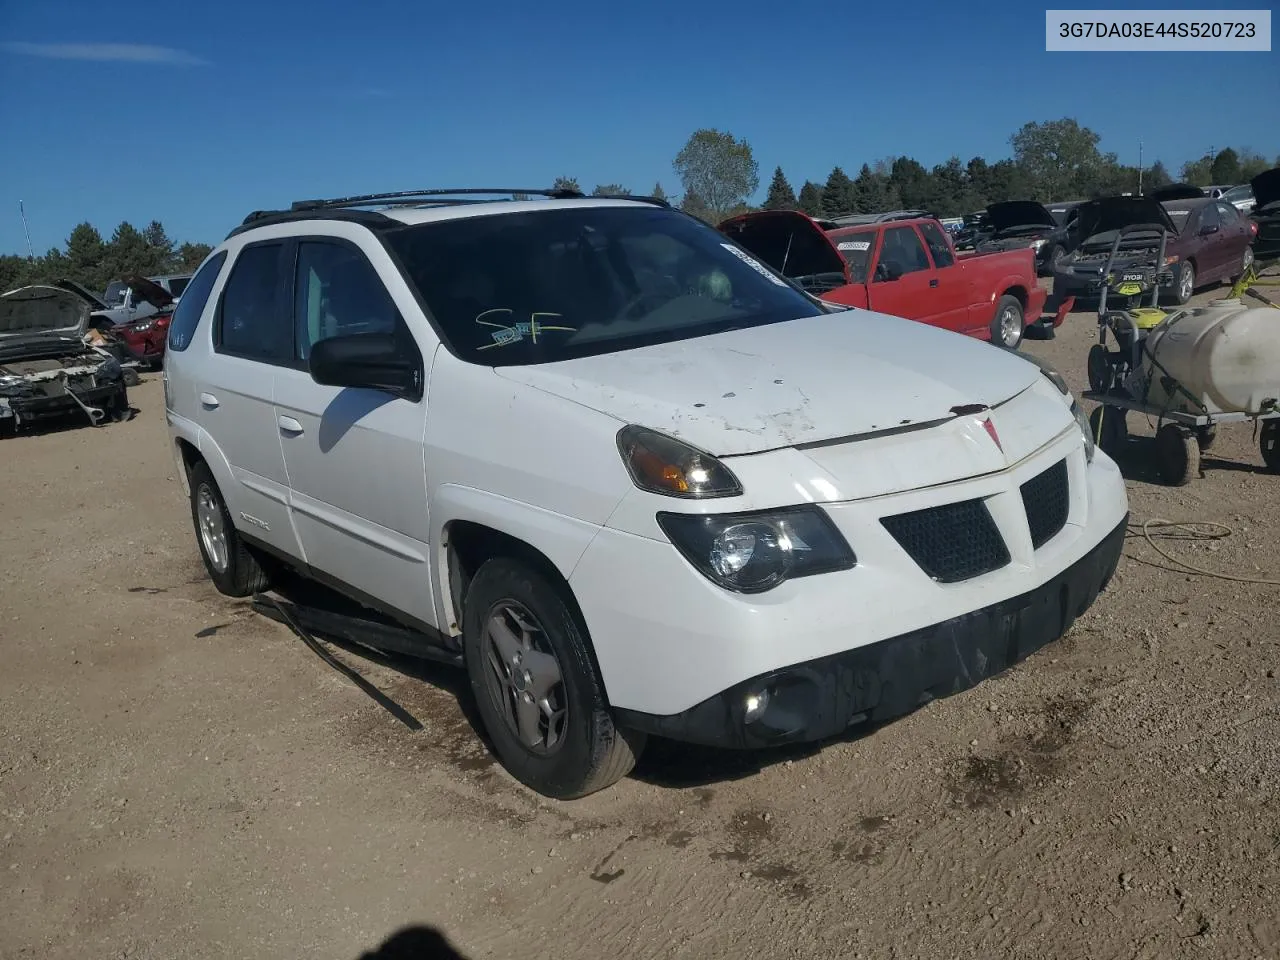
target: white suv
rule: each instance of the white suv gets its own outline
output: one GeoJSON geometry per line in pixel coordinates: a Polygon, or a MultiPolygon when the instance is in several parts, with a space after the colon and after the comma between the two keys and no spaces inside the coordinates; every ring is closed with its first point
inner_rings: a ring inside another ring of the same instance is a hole
{"type": "Polygon", "coordinates": [[[819,304],[712,228],[657,201],[547,192],[533,199],[487,200],[459,191],[296,203],[293,210],[252,215],[200,266],[173,318],[164,373],[167,418],[206,568],[220,591],[238,597],[267,588],[273,557],[418,631],[424,648],[465,663],[486,730],[505,768],[532,789],[556,798],[581,797],[626,775],[649,734],[741,749],[826,738],[862,721],[880,722],[976,683],[1060,636],[1109,581],[1121,551],[1128,509],[1121,474],[1100,450],[1060,376],[1003,349],[904,319],[819,304]]]}

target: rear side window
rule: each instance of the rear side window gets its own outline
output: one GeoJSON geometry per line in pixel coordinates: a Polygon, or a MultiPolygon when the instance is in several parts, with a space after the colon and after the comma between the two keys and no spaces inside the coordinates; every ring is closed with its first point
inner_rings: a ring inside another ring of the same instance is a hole
{"type": "Polygon", "coordinates": [[[280,263],[283,243],[274,242],[254,245],[243,249],[235,261],[223,292],[219,312],[217,348],[220,352],[273,364],[289,364],[293,349],[293,339],[288,314],[280,305],[280,263]]]}
{"type": "Polygon", "coordinates": [[[205,263],[191,281],[173,314],[168,337],[168,349],[181,352],[189,346],[217,278],[226,260],[226,252],[222,251],[205,263]]]}
{"type": "Polygon", "coordinates": [[[954,257],[942,230],[937,224],[930,222],[922,223],[920,228],[927,244],[935,266],[939,268],[948,267],[954,263],[954,257]]]}

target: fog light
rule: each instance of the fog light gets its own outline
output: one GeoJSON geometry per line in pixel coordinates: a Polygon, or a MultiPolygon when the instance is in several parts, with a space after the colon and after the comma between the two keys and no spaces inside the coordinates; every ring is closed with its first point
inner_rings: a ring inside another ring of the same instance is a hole
{"type": "Polygon", "coordinates": [[[770,699],[769,690],[765,688],[748,694],[744,701],[744,722],[749,723],[756,721],[764,714],[768,707],[770,699]]]}

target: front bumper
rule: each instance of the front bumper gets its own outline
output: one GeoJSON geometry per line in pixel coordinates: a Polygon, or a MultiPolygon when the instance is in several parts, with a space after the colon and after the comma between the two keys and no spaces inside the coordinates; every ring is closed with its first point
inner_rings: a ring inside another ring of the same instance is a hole
{"type": "Polygon", "coordinates": [[[1062,636],[1075,620],[1089,608],[1116,571],[1126,532],[1127,515],[1097,546],[1057,576],[1026,593],[900,636],[751,678],[676,715],[658,716],[627,710],[617,711],[621,725],[677,740],[728,748],[748,749],[824,739],[839,734],[855,723],[881,723],[911,712],[930,701],[961,692],[998,673],[1062,636]],[[752,723],[745,720],[747,697],[768,690],[768,705],[752,723]]]}
{"type": "MultiPolygon", "coordinates": [[[[71,396],[62,395],[53,397],[4,398],[0,405],[0,417],[16,417],[19,426],[33,421],[57,419],[73,416],[84,416],[83,411],[71,396]]],[[[121,379],[116,382],[84,390],[77,390],[77,395],[84,404],[91,407],[109,406],[115,401],[122,407],[127,407],[127,388],[121,379]]]]}

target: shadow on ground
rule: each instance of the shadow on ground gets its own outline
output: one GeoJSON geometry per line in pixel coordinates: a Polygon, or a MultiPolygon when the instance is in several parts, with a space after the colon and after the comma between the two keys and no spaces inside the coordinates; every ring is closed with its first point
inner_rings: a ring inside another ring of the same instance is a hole
{"type": "Polygon", "coordinates": [[[440,931],[426,926],[410,926],[401,930],[386,940],[375,950],[361,954],[358,960],[469,960],[456,949],[440,931]]]}

